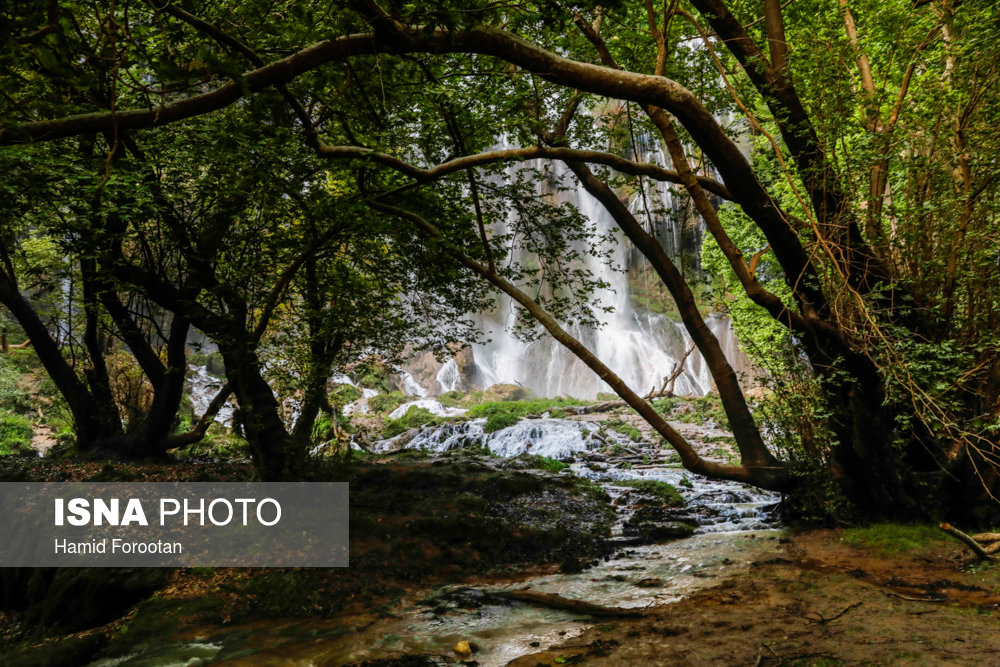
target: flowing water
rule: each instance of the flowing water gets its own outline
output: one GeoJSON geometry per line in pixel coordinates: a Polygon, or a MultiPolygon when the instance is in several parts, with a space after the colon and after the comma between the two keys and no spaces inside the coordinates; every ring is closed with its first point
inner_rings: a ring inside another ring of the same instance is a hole
{"type": "MultiPolygon", "coordinates": [[[[618,520],[612,530],[612,541],[624,546],[613,557],[579,573],[535,577],[509,585],[608,606],[631,608],[670,603],[708,586],[776,550],[775,525],[770,512],[779,497],[736,483],[711,480],[681,470],[672,463],[622,465],[600,452],[611,445],[642,449],[654,459],[663,454],[591,422],[555,419],[527,419],[500,431],[485,434],[482,419],[420,430],[417,434],[383,441],[375,445],[381,452],[412,448],[442,453],[459,447],[488,448],[495,456],[510,457],[528,453],[572,462],[570,472],[597,481],[610,494],[618,511],[618,520]],[[699,526],[692,537],[662,544],[634,544],[625,527],[639,500],[634,489],[621,483],[631,480],[652,480],[672,483],[688,502],[683,509],[674,510],[670,519],[693,521],[699,526]]],[[[379,622],[347,638],[330,639],[322,651],[324,657],[342,663],[412,653],[450,656],[457,641],[469,641],[480,647],[474,658],[482,666],[502,665],[519,656],[578,635],[593,621],[578,614],[517,603],[503,603],[465,587],[444,587],[421,597],[445,602],[431,607],[414,599],[397,611],[395,618],[379,622]]]]}
{"type": "Polygon", "coordinates": [[[228,629],[223,635],[148,646],[136,654],[94,662],[95,667],[185,665],[192,655],[208,664],[214,660],[243,658],[239,664],[332,665],[410,654],[441,655],[441,664],[453,664],[455,643],[466,640],[479,647],[474,659],[483,667],[503,665],[517,657],[575,637],[597,621],[581,614],[501,600],[482,591],[524,588],[611,607],[638,608],[670,603],[714,584],[778,550],[777,534],[769,512],[779,497],[740,484],[706,479],[677,468],[670,455],[643,443],[635,443],[592,422],[544,418],[525,420],[494,433],[483,433],[483,419],[424,429],[407,437],[376,442],[379,452],[397,451],[405,448],[444,452],[460,447],[487,448],[498,458],[535,454],[572,462],[566,473],[598,481],[611,497],[618,515],[610,540],[617,547],[612,556],[579,573],[536,576],[500,586],[451,586],[420,592],[401,601],[388,618],[264,621],[228,629]],[[649,498],[622,483],[631,480],[654,480],[672,483],[688,502],[684,508],[668,509],[664,521],[688,521],[698,524],[694,536],[661,544],[642,544],[626,527],[638,508],[649,508],[649,498]],[[609,445],[629,461],[607,453],[609,445]]]}

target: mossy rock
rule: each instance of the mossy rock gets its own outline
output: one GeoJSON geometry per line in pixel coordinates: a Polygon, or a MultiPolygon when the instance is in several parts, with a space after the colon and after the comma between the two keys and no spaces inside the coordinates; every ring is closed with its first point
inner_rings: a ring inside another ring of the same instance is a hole
{"type": "Polygon", "coordinates": [[[630,527],[629,533],[637,534],[645,543],[656,543],[670,541],[687,538],[693,535],[695,528],[687,523],[677,522],[673,522],[665,524],[658,524],[643,522],[630,527]]]}
{"type": "Polygon", "coordinates": [[[501,402],[525,400],[532,397],[533,393],[528,389],[518,385],[506,384],[496,384],[486,389],[483,394],[483,400],[487,402],[499,401],[501,402]]]}
{"type": "Polygon", "coordinates": [[[655,480],[640,480],[635,479],[618,482],[617,484],[635,489],[639,493],[651,496],[669,507],[683,507],[686,503],[683,497],[674,486],[666,482],[655,480]]]}

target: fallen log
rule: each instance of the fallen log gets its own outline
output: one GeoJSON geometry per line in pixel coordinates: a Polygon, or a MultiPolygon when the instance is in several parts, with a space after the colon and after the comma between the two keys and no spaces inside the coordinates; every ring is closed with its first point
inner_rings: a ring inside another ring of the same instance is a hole
{"type": "Polygon", "coordinates": [[[620,407],[624,407],[627,405],[624,400],[614,400],[582,406],[569,406],[563,409],[567,414],[578,415],[607,412],[620,407]]]}
{"type": "Polygon", "coordinates": [[[979,559],[986,560],[998,560],[993,556],[978,542],[970,536],[947,523],[942,523],[938,526],[941,530],[951,535],[968,546],[976,555],[979,559]]]}
{"type": "Polygon", "coordinates": [[[610,607],[536,591],[528,589],[500,591],[494,591],[490,593],[497,597],[540,606],[568,611],[592,616],[613,617],[632,617],[645,615],[641,610],[610,607]]]}
{"type": "Polygon", "coordinates": [[[12,350],[18,350],[27,348],[31,343],[30,339],[29,339],[19,344],[10,344],[4,341],[2,346],[3,348],[3,352],[7,353],[12,350]]]}

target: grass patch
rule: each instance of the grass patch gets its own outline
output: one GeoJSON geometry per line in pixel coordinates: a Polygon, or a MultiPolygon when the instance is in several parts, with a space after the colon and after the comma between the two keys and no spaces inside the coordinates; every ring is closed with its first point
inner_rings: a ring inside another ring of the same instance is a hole
{"type": "Polygon", "coordinates": [[[841,536],[842,541],[852,546],[876,551],[883,554],[897,554],[921,548],[933,542],[943,541],[946,537],[936,526],[917,524],[879,523],[870,526],[846,529],[841,536]]]}
{"type": "Polygon", "coordinates": [[[576,399],[568,398],[546,398],[544,399],[531,399],[515,401],[491,401],[472,406],[467,414],[467,418],[488,418],[495,415],[504,414],[520,418],[530,415],[539,415],[549,411],[553,417],[563,414],[559,408],[584,405],[585,403],[576,399]]]}
{"type": "Polygon", "coordinates": [[[386,438],[391,438],[412,428],[415,428],[429,424],[436,421],[437,417],[427,409],[414,405],[409,407],[405,414],[398,419],[386,419],[382,434],[386,438]]]}
{"type": "Polygon", "coordinates": [[[489,433],[495,432],[514,425],[520,421],[520,417],[516,415],[508,413],[500,412],[489,416],[484,426],[484,432],[489,433]]]}
{"type": "Polygon", "coordinates": [[[553,474],[557,474],[563,470],[569,468],[569,464],[557,460],[552,458],[534,455],[530,455],[524,457],[528,467],[536,469],[544,470],[553,474]]]}
{"type": "Polygon", "coordinates": [[[31,442],[34,432],[31,420],[21,415],[5,410],[0,410],[0,455],[19,454],[27,454],[33,452],[31,442]]]}
{"type": "Polygon", "coordinates": [[[674,486],[665,482],[654,480],[628,480],[616,483],[619,485],[633,488],[640,492],[653,496],[660,500],[665,504],[672,507],[679,507],[685,505],[684,499],[674,486]]]}

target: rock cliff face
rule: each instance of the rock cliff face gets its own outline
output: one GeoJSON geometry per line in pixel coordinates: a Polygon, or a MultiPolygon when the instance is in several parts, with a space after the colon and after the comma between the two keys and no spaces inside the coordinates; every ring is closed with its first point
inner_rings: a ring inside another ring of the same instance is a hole
{"type": "Polygon", "coordinates": [[[427,396],[434,396],[451,391],[465,392],[476,389],[484,389],[484,379],[477,365],[472,347],[468,345],[456,345],[451,348],[451,355],[439,361],[431,351],[416,352],[401,369],[402,373],[394,379],[397,388],[405,393],[412,395],[416,393],[411,386],[408,392],[406,385],[406,376],[425,390],[427,396]]]}

